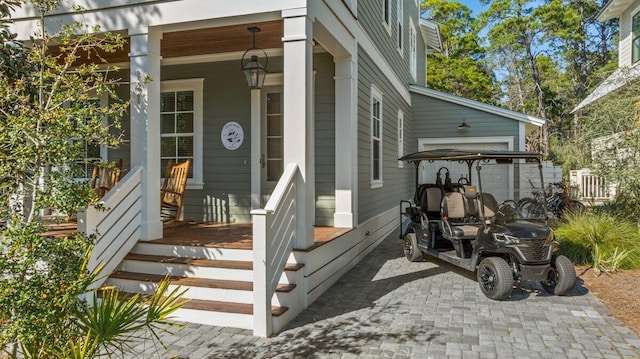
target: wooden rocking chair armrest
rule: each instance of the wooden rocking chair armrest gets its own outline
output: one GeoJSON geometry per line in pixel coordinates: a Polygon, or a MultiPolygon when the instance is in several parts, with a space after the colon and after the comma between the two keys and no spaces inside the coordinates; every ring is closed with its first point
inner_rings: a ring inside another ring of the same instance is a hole
{"type": "Polygon", "coordinates": [[[161,193],[167,193],[171,194],[182,195],[183,193],[181,192],[168,189],[161,189],[161,193]]]}

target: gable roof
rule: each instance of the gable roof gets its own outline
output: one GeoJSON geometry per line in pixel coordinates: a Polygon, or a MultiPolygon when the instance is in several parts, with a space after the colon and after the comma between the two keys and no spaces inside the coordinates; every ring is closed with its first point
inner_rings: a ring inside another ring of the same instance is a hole
{"type": "Polygon", "coordinates": [[[419,26],[422,36],[424,40],[427,53],[434,53],[442,51],[442,44],[441,37],[438,24],[432,21],[425,19],[420,18],[419,22],[419,26]]]}
{"type": "Polygon", "coordinates": [[[609,0],[609,2],[597,13],[596,18],[601,22],[612,19],[618,17],[632,4],[634,0],[609,0]]]}
{"type": "Polygon", "coordinates": [[[539,127],[543,126],[546,121],[543,119],[528,115],[523,113],[510,110],[500,107],[465,98],[415,85],[410,85],[410,91],[412,92],[463,106],[485,112],[539,127]]]}
{"type": "Polygon", "coordinates": [[[570,112],[573,113],[585,107],[595,101],[625,86],[640,77],[640,64],[629,67],[622,67],[617,69],[604,81],[594,90],[579,104],[570,112]]]}

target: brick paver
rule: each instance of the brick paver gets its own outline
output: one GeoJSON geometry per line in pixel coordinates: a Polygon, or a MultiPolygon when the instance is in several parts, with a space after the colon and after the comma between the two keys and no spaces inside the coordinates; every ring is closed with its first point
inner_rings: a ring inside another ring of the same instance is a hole
{"type": "Polygon", "coordinates": [[[549,296],[535,283],[525,284],[515,290],[508,300],[498,302],[487,299],[481,292],[473,274],[429,257],[424,262],[410,263],[403,257],[401,243],[393,233],[292,322],[285,331],[270,339],[253,337],[250,331],[190,324],[180,331],[178,336],[162,336],[170,351],[142,345],[136,348],[142,352],[137,358],[383,358],[640,358],[640,339],[613,317],[598,299],[585,288],[580,279],[571,295],[563,297],[549,296]]]}

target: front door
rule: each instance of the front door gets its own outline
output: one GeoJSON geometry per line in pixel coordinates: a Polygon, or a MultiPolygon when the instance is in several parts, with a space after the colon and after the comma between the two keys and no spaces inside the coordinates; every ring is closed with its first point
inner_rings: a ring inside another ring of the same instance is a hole
{"type": "Polygon", "coordinates": [[[284,163],[283,158],[284,153],[283,146],[283,99],[281,86],[276,86],[272,87],[265,87],[262,92],[262,126],[263,130],[262,143],[261,165],[262,189],[262,206],[264,207],[275,187],[283,172],[284,163]]]}

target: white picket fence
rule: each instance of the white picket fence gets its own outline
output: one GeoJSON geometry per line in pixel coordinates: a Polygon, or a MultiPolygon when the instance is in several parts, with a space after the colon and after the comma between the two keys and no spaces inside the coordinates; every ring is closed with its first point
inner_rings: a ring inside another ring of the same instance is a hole
{"type": "Polygon", "coordinates": [[[573,197],[583,201],[589,201],[596,204],[612,200],[615,198],[617,187],[616,185],[605,180],[604,178],[591,174],[591,170],[587,168],[582,168],[584,169],[570,171],[570,181],[572,196],[573,197]]]}

